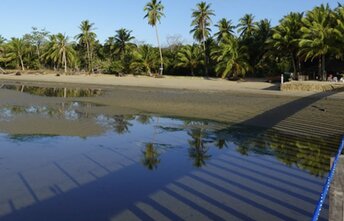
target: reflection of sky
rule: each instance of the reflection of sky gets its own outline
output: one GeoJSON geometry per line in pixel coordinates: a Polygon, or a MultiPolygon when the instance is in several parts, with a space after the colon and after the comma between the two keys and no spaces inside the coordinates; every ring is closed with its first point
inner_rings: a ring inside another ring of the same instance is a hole
{"type": "MultiPolygon", "coordinates": [[[[0,216],[9,216],[13,213],[24,219],[35,218],[42,212],[47,213],[58,210],[62,221],[72,210],[77,211],[75,220],[87,220],[92,214],[97,217],[93,220],[104,220],[97,216],[103,213],[116,217],[138,203],[149,205],[158,210],[161,205],[172,210],[178,205],[188,205],[193,198],[185,200],[172,194],[171,190],[165,188],[175,185],[186,188],[182,191],[200,198],[209,197],[208,205],[218,206],[225,213],[227,205],[248,217],[254,217],[258,214],[271,219],[276,215],[270,211],[277,211],[280,216],[297,220],[305,220],[311,214],[321,189],[322,179],[312,175],[295,167],[289,167],[273,156],[261,154],[242,155],[236,150],[238,146],[228,140],[227,147],[223,149],[216,147],[217,131],[207,129],[206,124],[212,127],[221,126],[214,122],[190,121],[159,117],[152,117],[148,124],[143,124],[138,121],[138,116],[113,116],[99,115],[94,118],[99,124],[109,127],[116,123],[116,119],[127,119],[131,126],[125,134],[118,134],[113,129],[100,136],[83,138],[75,137],[14,136],[0,135],[0,179],[0,216]],[[203,137],[199,140],[204,142],[205,149],[210,157],[201,168],[195,168],[194,163],[195,159],[189,155],[189,150],[196,147],[191,145],[199,133],[203,137]],[[152,172],[143,165],[147,144],[153,144],[153,148],[157,153],[159,159],[152,172]],[[220,205],[211,199],[222,200],[220,205]],[[242,208],[250,208],[244,212],[242,208]]],[[[240,133],[242,142],[250,139],[240,133]]],[[[205,215],[216,218],[208,211],[205,215]]],[[[192,206],[185,212],[192,213],[192,206]]],[[[73,119],[73,108],[70,115],[73,119]]],[[[176,213],[182,217],[184,213],[176,213]]],[[[240,143],[239,138],[235,142],[240,143]]]]}
{"type": "Polygon", "coordinates": [[[77,120],[82,118],[82,112],[78,111],[78,109],[83,107],[82,103],[76,102],[71,102],[69,103],[65,103],[59,104],[56,107],[52,106],[31,105],[29,106],[10,106],[0,107],[0,120],[9,121],[19,116],[26,115],[45,117],[50,117],[63,118],[67,120],[77,120]]]}

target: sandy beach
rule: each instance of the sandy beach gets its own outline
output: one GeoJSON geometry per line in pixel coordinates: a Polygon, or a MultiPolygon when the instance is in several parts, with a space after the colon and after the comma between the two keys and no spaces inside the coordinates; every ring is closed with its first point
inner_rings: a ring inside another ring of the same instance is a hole
{"type": "MultiPolygon", "coordinates": [[[[0,86],[6,84],[13,84],[36,85],[48,87],[88,87],[99,88],[105,91],[104,95],[99,97],[69,98],[40,97],[9,90],[1,90],[0,97],[0,105],[4,106],[8,105],[27,106],[33,104],[52,106],[69,102],[85,102],[97,105],[87,109],[87,114],[106,114],[111,116],[133,114],[133,115],[142,114],[183,117],[212,120],[223,122],[229,125],[243,123],[259,126],[273,127],[298,133],[317,134],[321,133],[329,136],[341,133],[344,118],[341,112],[344,108],[344,92],[334,92],[319,93],[309,92],[282,92],[277,90],[278,85],[258,81],[234,82],[218,79],[212,79],[177,77],[165,77],[160,79],[147,77],[136,77],[132,76],[118,77],[105,75],[83,76],[65,76],[57,77],[53,75],[24,75],[20,76],[8,75],[0,75],[0,86]]],[[[87,119],[77,122],[71,122],[65,119],[52,119],[48,122],[44,119],[33,118],[26,116],[9,122],[1,121],[0,126],[4,132],[19,134],[32,133],[32,128],[37,133],[42,133],[85,136],[98,134],[103,132],[101,128],[87,119]]]]}
{"type": "Polygon", "coordinates": [[[261,91],[278,90],[279,86],[278,84],[273,84],[264,82],[264,79],[260,80],[251,80],[234,82],[218,78],[188,77],[183,77],[165,76],[162,78],[156,78],[145,76],[136,76],[130,75],[122,77],[117,77],[113,75],[94,74],[92,75],[65,75],[57,76],[54,74],[22,74],[20,77],[13,74],[7,75],[0,75],[0,81],[26,81],[38,83],[54,83],[63,84],[67,83],[72,84],[100,85],[105,86],[124,86],[139,87],[158,88],[181,89],[193,90],[212,91],[227,91],[231,90],[248,91],[261,91]]]}

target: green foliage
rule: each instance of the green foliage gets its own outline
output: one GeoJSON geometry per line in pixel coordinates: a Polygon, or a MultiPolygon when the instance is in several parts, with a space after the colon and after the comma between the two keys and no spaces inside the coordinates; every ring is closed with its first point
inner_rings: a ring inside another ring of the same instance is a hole
{"type": "Polygon", "coordinates": [[[213,57],[217,62],[216,69],[216,73],[223,78],[232,77],[244,77],[247,72],[250,71],[251,67],[248,61],[249,57],[248,51],[246,46],[240,44],[239,40],[233,37],[226,36],[219,45],[217,49],[213,53],[213,57]]]}
{"type": "Polygon", "coordinates": [[[95,25],[88,20],[82,21],[79,27],[81,32],[75,37],[78,43],[70,42],[67,36],[60,34],[50,34],[44,29],[32,28],[31,33],[25,35],[21,38],[13,38],[7,41],[0,36],[0,67],[5,68],[35,69],[48,68],[56,70],[63,68],[67,73],[67,68],[77,70],[86,70],[91,73],[95,71],[112,74],[140,74],[155,75],[164,70],[168,74],[178,75],[219,76],[226,78],[230,77],[247,76],[256,77],[278,75],[284,72],[294,72],[296,77],[300,74],[314,74],[318,68],[318,76],[325,80],[328,72],[343,72],[344,46],[344,7],[340,4],[332,10],[328,5],[320,5],[309,11],[302,13],[290,13],[282,18],[277,26],[271,27],[270,21],[266,19],[258,20],[251,14],[246,14],[239,20],[238,25],[234,25],[232,21],[226,18],[221,19],[214,25],[215,31],[211,31],[212,17],[216,14],[207,2],[199,2],[192,12],[191,33],[194,39],[200,46],[193,44],[183,44],[180,40],[171,44],[168,38],[169,47],[161,48],[159,38],[158,25],[164,14],[164,6],[160,0],[150,0],[144,7],[145,17],[150,25],[155,27],[158,43],[158,48],[145,44],[133,44],[134,38],[132,31],[122,28],[116,31],[114,36],[109,37],[104,43],[100,43],[95,32],[95,25]]]}
{"type": "Polygon", "coordinates": [[[210,26],[211,22],[211,16],[214,16],[215,14],[213,10],[211,10],[211,4],[207,4],[206,2],[202,2],[196,5],[196,9],[193,10],[192,16],[193,20],[191,24],[194,28],[190,32],[194,34],[194,39],[200,42],[204,42],[210,35],[211,30],[209,26],[210,26]]]}
{"type": "Polygon", "coordinates": [[[85,64],[86,62],[86,66],[89,72],[93,72],[94,52],[94,47],[96,40],[97,35],[93,32],[94,28],[94,23],[90,23],[90,21],[86,20],[84,20],[79,27],[81,33],[75,36],[75,37],[79,42],[79,44],[84,51],[82,54],[86,57],[82,58],[86,60],[85,64]]]}
{"type": "Polygon", "coordinates": [[[28,42],[27,42],[22,38],[12,38],[5,47],[5,54],[4,59],[6,62],[10,62],[15,61],[16,66],[18,67],[20,66],[22,70],[25,70],[24,58],[28,53],[28,42]]]}
{"type": "Polygon", "coordinates": [[[192,77],[193,76],[196,74],[194,72],[197,67],[203,63],[203,58],[201,52],[202,52],[201,48],[197,45],[193,44],[195,45],[189,45],[185,46],[178,52],[177,56],[178,61],[177,66],[184,67],[190,69],[192,77]]]}
{"type": "Polygon", "coordinates": [[[136,51],[134,51],[133,56],[133,61],[130,67],[136,75],[137,74],[144,73],[144,74],[151,75],[154,73],[158,73],[159,60],[158,59],[158,50],[157,50],[151,46],[146,44],[138,47],[136,51]]]}
{"type": "Polygon", "coordinates": [[[231,20],[227,20],[226,18],[223,18],[214,26],[218,28],[218,32],[214,34],[214,38],[215,36],[217,40],[219,42],[223,41],[221,40],[227,36],[233,36],[234,34],[234,32],[235,26],[233,25],[231,20]]]}
{"type": "Polygon", "coordinates": [[[53,64],[54,68],[58,68],[63,67],[65,73],[67,72],[67,68],[70,67],[75,67],[76,61],[76,53],[74,49],[69,41],[69,38],[61,33],[56,34],[58,35],[51,35],[49,41],[46,46],[46,51],[43,55],[43,59],[44,58],[46,62],[53,64]]]}
{"type": "Polygon", "coordinates": [[[163,6],[161,1],[153,0],[150,1],[152,2],[147,3],[145,7],[144,8],[144,12],[145,10],[146,14],[144,18],[147,18],[148,20],[148,24],[152,26],[156,26],[164,15],[163,10],[164,12],[164,6],[163,6]]]}

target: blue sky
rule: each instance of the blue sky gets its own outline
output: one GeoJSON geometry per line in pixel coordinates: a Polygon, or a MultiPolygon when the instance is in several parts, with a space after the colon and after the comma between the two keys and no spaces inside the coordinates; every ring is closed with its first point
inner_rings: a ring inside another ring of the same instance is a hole
{"type": "MultiPolygon", "coordinates": [[[[75,36],[78,32],[78,26],[82,20],[88,19],[95,24],[98,37],[102,43],[108,37],[114,35],[116,30],[123,27],[133,31],[133,33],[138,40],[153,44],[156,42],[154,30],[143,19],[144,15],[143,8],[147,0],[1,0],[0,27],[0,34],[6,38],[14,37],[19,37],[26,33],[30,32],[32,26],[40,27],[44,27],[52,33],[62,32],[71,37],[75,36]]],[[[280,18],[291,11],[303,11],[311,9],[315,6],[324,3],[328,3],[333,7],[337,5],[337,0],[226,0],[209,0],[206,2],[211,3],[216,15],[212,20],[215,22],[224,17],[230,19],[235,23],[246,13],[253,13],[257,19],[269,18],[274,26],[280,18]]],[[[193,37],[189,34],[192,8],[201,0],[163,0],[166,16],[159,27],[163,44],[166,44],[166,38],[170,35],[180,35],[187,42],[191,42],[193,37]]]]}

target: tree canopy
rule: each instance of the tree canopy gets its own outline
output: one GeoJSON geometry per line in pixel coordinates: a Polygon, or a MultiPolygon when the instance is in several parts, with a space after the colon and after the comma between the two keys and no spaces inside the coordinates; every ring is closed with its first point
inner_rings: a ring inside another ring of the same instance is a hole
{"type": "Polygon", "coordinates": [[[183,43],[180,37],[173,40],[171,36],[167,40],[169,46],[161,46],[159,37],[158,26],[165,15],[163,2],[158,0],[151,0],[143,7],[144,17],[150,26],[155,27],[157,39],[157,47],[144,43],[140,43],[131,30],[124,28],[114,31],[114,35],[109,37],[104,43],[98,41],[96,31],[96,25],[88,20],[83,20],[79,26],[80,33],[71,41],[69,37],[63,34],[52,34],[45,29],[34,27],[31,32],[19,38],[6,39],[0,36],[0,67],[7,69],[51,69],[66,72],[86,71],[90,73],[97,72],[113,74],[139,74],[156,75],[163,72],[170,75],[215,76],[227,78],[235,78],[247,76],[256,77],[265,77],[286,72],[293,72],[296,78],[300,75],[307,75],[311,78],[325,80],[329,74],[344,74],[344,7],[339,4],[333,9],[327,4],[322,4],[302,13],[292,12],[281,18],[278,25],[272,27],[268,19],[256,20],[254,15],[246,14],[236,22],[226,17],[222,18],[213,25],[212,20],[216,13],[212,8],[211,4],[204,2],[197,3],[191,14],[190,32],[195,41],[188,44],[183,43]]]}

